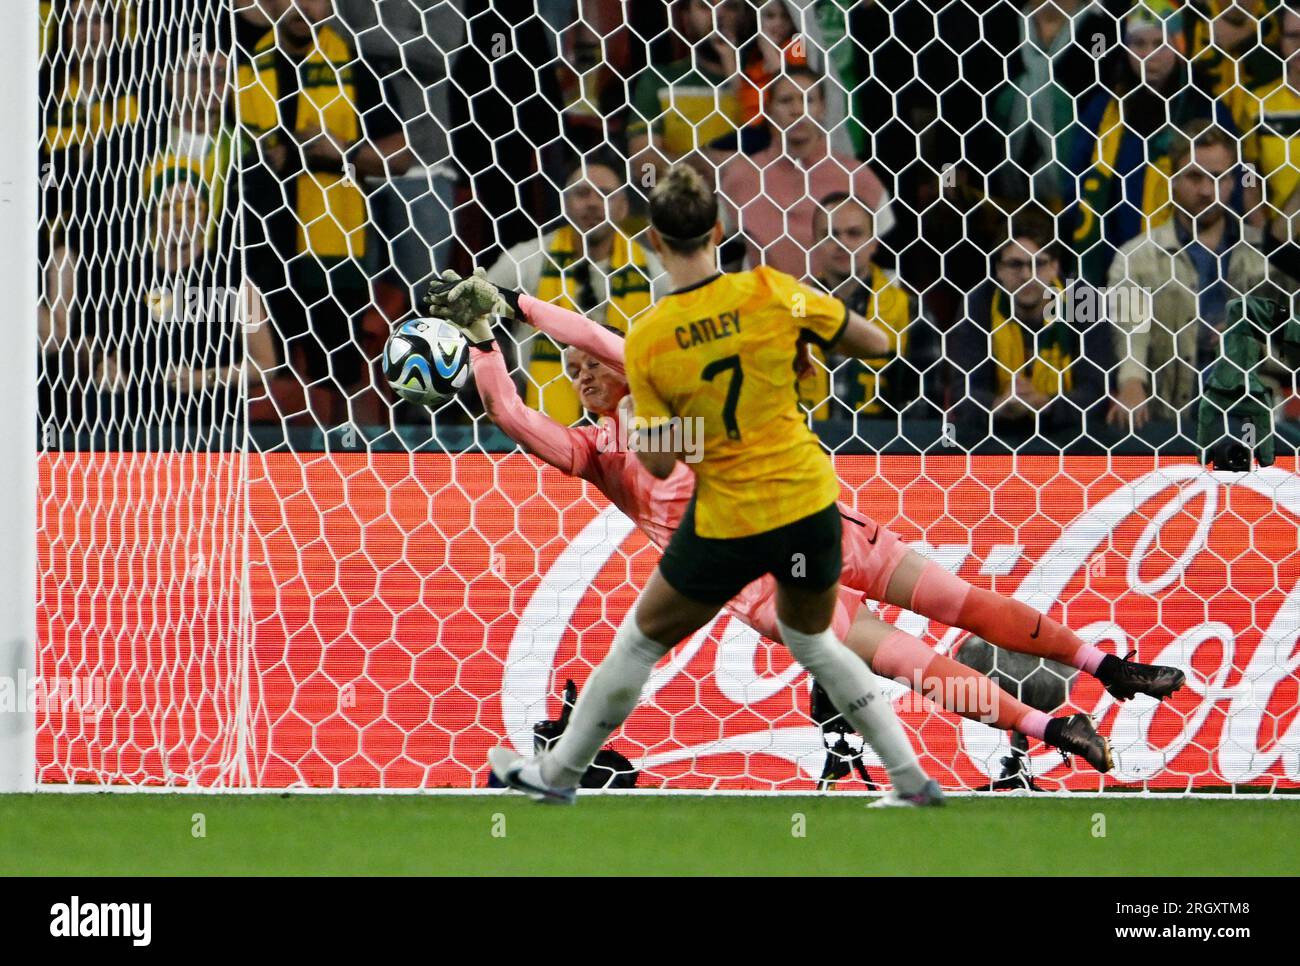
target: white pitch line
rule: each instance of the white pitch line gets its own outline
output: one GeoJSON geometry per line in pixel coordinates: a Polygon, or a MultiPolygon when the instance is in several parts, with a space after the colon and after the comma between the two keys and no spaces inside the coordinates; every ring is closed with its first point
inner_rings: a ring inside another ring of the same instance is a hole
{"type": "MultiPolygon", "coordinates": [[[[498,788],[433,788],[429,789],[361,788],[247,788],[227,789],[145,786],[51,785],[38,787],[37,794],[132,794],[189,796],[272,795],[291,796],[304,795],[444,797],[476,797],[502,795],[506,790],[498,788]]],[[[1111,791],[976,792],[967,790],[944,791],[947,797],[960,798],[1035,800],[1044,799],[1106,799],[1124,801],[1270,801],[1300,803],[1300,795],[1257,793],[1196,793],[1111,791]]],[[[879,798],[885,793],[860,790],[846,790],[830,792],[791,791],[657,789],[582,789],[581,796],[693,797],[706,798],[804,798],[823,799],[846,798],[879,798]]]]}

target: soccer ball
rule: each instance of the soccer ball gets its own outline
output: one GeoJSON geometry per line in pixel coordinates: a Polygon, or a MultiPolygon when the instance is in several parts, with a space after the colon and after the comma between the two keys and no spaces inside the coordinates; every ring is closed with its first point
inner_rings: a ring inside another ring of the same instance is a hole
{"type": "Polygon", "coordinates": [[[469,370],[469,345],[463,334],[443,319],[428,318],[407,320],[393,332],[385,346],[383,359],[385,375],[393,391],[403,400],[428,407],[447,399],[466,384],[469,370]]]}

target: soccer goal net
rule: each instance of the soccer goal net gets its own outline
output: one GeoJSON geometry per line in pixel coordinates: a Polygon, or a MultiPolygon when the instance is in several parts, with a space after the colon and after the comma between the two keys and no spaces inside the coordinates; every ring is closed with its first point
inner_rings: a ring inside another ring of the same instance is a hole
{"type": "MultiPolygon", "coordinates": [[[[720,195],[722,269],[769,266],[833,295],[889,333],[890,352],[864,361],[809,349],[798,402],[836,465],[844,502],[960,577],[1041,611],[1105,652],[1183,669],[1188,683],[1170,699],[1118,701],[1087,671],[1006,648],[883,601],[861,606],[995,682],[981,699],[1091,714],[1116,754],[1108,776],[991,722],[995,708],[942,706],[926,688],[890,680],[887,689],[926,769],[948,788],[1282,792],[1300,787],[1299,331],[1290,311],[1300,253],[1291,225],[1300,203],[1300,12],[1278,3],[901,0],[538,0],[537,4],[448,0],[48,0],[40,3],[38,226],[12,245],[36,245],[40,264],[36,663],[8,685],[9,700],[35,709],[39,785],[467,789],[487,786],[486,751],[500,743],[533,753],[538,723],[561,718],[566,681],[582,688],[661,553],[597,486],[540,461],[492,421],[472,384],[431,410],[397,400],[379,360],[393,326],[422,314],[429,281],[445,270],[471,271],[624,332],[671,286],[647,234],[647,193],[671,164],[695,164],[720,195]]],[[[612,740],[644,789],[781,791],[885,781],[872,749],[811,717],[808,677],[781,647],[725,612],[656,667],[639,708],[612,740]]],[[[520,402],[566,427],[595,421],[567,377],[565,347],[522,322],[499,319],[494,330],[520,402]]]]}

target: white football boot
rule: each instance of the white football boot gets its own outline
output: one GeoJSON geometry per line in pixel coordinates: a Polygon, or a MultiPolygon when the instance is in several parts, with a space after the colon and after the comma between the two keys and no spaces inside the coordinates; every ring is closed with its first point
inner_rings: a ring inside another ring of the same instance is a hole
{"type": "Polygon", "coordinates": [[[573,805],[576,801],[576,790],[572,788],[556,788],[550,786],[541,778],[539,758],[526,759],[514,750],[499,746],[489,750],[488,759],[493,774],[507,787],[522,792],[534,801],[546,804],[563,805],[573,805]]]}
{"type": "Polygon", "coordinates": [[[903,795],[896,791],[890,791],[867,807],[876,808],[901,807],[932,807],[943,806],[946,800],[941,788],[935,779],[929,779],[919,791],[909,795],[903,795]]]}

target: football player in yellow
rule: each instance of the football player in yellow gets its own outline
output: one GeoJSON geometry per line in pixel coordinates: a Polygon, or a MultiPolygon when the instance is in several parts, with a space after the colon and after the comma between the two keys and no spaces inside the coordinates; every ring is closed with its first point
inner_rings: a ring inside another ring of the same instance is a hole
{"type": "MultiPolygon", "coordinates": [[[[907,740],[875,676],[831,631],[842,565],[839,484],[831,462],[798,406],[796,374],[808,341],[859,358],[879,356],[890,349],[887,334],[836,300],[766,266],[740,273],[718,272],[716,248],[722,237],[716,197],[694,170],[682,163],[669,172],[650,195],[650,240],[676,288],[633,324],[626,343],[626,371],[635,408],[633,446],[650,474],[667,480],[680,458],[694,461],[696,491],[653,576],[615,635],[610,651],[588,680],[570,717],[568,728],[547,753],[527,761],[505,747],[493,749],[488,758],[498,779],[542,802],[569,803],[596,753],[633,710],[653,667],[673,646],[712,620],[724,603],[753,581],[771,573],[777,583],[777,621],[785,646],[822,685],[845,718],[872,743],[907,740]]],[[[898,804],[941,804],[942,792],[917,764],[891,775],[898,804]]]]}

